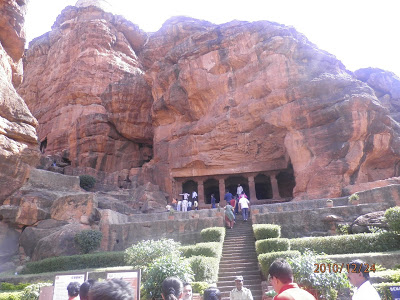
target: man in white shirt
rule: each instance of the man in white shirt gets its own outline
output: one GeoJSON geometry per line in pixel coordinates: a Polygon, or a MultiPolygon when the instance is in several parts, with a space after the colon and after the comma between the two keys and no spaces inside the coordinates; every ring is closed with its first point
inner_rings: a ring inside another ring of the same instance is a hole
{"type": "Polygon", "coordinates": [[[239,200],[239,208],[242,212],[242,216],[244,221],[247,221],[248,217],[248,215],[249,203],[250,203],[248,199],[243,195],[239,200]]]}
{"type": "Polygon", "coordinates": [[[239,184],[238,183],[237,192],[237,196],[240,198],[243,192],[243,187],[239,184]]]}
{"type": "Polygon", "coordinates": [[[253,297],[251,291],[243,286],[243,277],[241,276],[236,276],[235,279],[235,286],[236,286],[230,293],[230,300],[253,300],[253,297]]]}
{"type": "Polygon", "coordinates": [[[356,288],[352,297],[352,300],[366,300],[364,299],[373,300],[379,300],[381,299],[379,295],[375,289],[371,284],[369,280],[370,276],[369,275],[369,266],[364,262],[360,260],[354,260],[349,263],[349,269],[348,267],[349,272],[347,276],[351,284],[355,286],[356,288]]]}

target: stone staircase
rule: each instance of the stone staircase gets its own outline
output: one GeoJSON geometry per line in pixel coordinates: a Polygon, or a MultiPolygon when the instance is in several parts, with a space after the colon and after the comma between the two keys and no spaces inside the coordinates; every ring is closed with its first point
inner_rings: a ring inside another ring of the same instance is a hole
{"type": "Polygon", "coordinates": [[[252,229],[252,224],[250,220],[244,222],[241,215],[236,215],[236,223],[233,229],[226,229],[226,236],[223,246],[222,257],[220,262],[217,286],[222,294],[222,300],[226,300],[229,299],[229,293],[235,286],[234,277],[241,275],[244,279],[244,287],[245,287],[251,290],[254,300],[262,300],[261,276],[261,272],[259,268],[255,248],[255,240],[252,229]]]}

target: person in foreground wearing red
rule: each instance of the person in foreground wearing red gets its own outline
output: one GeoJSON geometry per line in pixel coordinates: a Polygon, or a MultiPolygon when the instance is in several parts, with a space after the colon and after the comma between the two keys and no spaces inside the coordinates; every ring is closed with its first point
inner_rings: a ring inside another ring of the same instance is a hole
{"type": "Polygon", "coordinates": [[[274,298],[274,300],[316,300],[314,296],[308,292],[300,288],[297,284],[293,282],[293,272],[288,262],[281,258],[277,258],[271,265],[269,269],[269,278],[270,282],[276,293],[279,293],[274,298]]]}

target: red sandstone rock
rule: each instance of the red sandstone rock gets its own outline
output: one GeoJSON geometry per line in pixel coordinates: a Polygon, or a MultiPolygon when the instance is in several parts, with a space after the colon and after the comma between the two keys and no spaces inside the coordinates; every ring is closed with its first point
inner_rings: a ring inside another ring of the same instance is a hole
{"type": "Polygon", "coordinates": [[[171,194],[177,194],[172,177],[194,179],[198,176],[226,176],[250,172],[277,171],[285,169],[292,164],[296,183],[293,194],[298,199],[305,199],[341,196],[343,186],[384,179],[397,175],[394,167],[399,161],[397,127],[386,110],[370,87],[356,78],[332,55],[319,49],[292,28],[265,21],[252,23],[236,21],[218,26],[204,22],[185,18],[170,20],[156,33],[151,36],[140,57],[147,68],[147,73],[151,78],[153,91],[154,159],[143,171],[154,176],[157,183],[171,194]]]}
{"type": "MultiPolygon", "coordinates": [[[[132,24],[94,7],[77,8],[68,6],[58,18],[51,32],[33,41],[28,52],[25,81],[19,89],[39,121],[39,139],[47,142],[46,154],[56,154],[71,162],[70,174],[83,170],[92,174],[123,174],[128,176],[143,165],[138,174],[141,183],[150,182],[157,184],[171,196],[178,196],[183,181],[191,179],[202,183],[210,178],[223,179],[229,176],[246,176],[249,184],[258,173],[267,173],[273,177],[280,172],[293,173],[294,181],[278,185],[290,190],[279,196],[284,198],[294,196],[297,200],[341,196],[349,187],[399,176],[397,165],[400,159],[395,100],[397,93],[397,82],[386,75],[382,77],[349,72],[333,55],[319,49],[294,29],[275,23],[264,21],[250,23],[236,21],[221,25],[188,18],[174,18],[166,22],[160,30],[149,37],[132,24]],[[382,98],[390,92],[390,108],[382,98]],[[383,86],[384,95],[376,94],[383,86]]],[[[119,175],[113,181],[120,183],[119,175]]]]}
{"type": "Polygon", "coordinates": [[[0,204],[2,204],[5,198],[17,190],[23,183],[28,176],[30,167],[34,166],[38,163],[39,155],[35,127],[37,126],[37,122],[30,112],[24,101],[16,92],[15,87],[19,85],[22,79],[22,57],[24,49],[25,37],[24,27],[25,1],[7,0],[0,0],[0,115],[0,204]]]}
{"type": "Polygon", "coordinates": [[[81,167],[110,173],[140,166],[149,158],[147,152],[142,150],[152,141],[152,127],[149,113],[152,101],[151,88],[144,79],[144,73],[136,54],[146,41],[147,35],[135,25],[118,16],[107,13],[96,7],[79,8],[70,6],[65,9],[54,24],[52,31],[32,41],[26,55],[25,78],[18,91],[24,98],[39,122],[38,133],[42,148],[46,154],[59,154],[75,168],[81,167]]]}

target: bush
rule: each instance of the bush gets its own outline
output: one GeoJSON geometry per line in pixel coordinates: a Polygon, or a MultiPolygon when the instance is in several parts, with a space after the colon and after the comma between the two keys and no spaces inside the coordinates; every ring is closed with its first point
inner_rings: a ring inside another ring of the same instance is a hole
{"type": "Polygon", "coordinates": [[[163,256],[156,259],[154,261],[149,267],[147,271],[147,278],[144,282],[143,286],[145,294],[148,299],[155,298],[161,298],[161,285],[164,279],[168,277],[173,276],[180,278],[184,282],[188,282],[192,281],[193,275],[189,262],[187,260],[175,255],[169,255],[167,256],[163,256]]]}
{"type": "Polygon", "coordinates": [[[359,200],[359,195],[356,193],[354,193],[348,197],[349,202],[351,203],[359,200]]]}
{"type": "Polygon", "coordinates": [[[37,300],[39,297],[39,292],[41,287],[46,286],[50,286],[53,284],[51,283],[36,283],[26,287],[23,291],[20,298],[22,300],[37,300]]]}
{"type": "Polygon", "coordinates": [[[0,285],[0,290],[5,291],[18,291],[22,290],[26,287],[30,285],[29,283],[20,283],[16,285],[12,284],[13,283],[2,282],[0,285]]]}
{"type": "Polygon", "coordinates": [[[195,251],[196,245],[189,245],[185,246],[181,246],[179,249],[180,252],[183,257],[188,258],[194,256],[195,256],[195,251]]]}
{"type": "Polygon", "coordinates": [[[319,264],[323,263],[332,265],[334,262],[326,258],[317,257],[315,252],[307,250],[300,257],[290,258],[288,261],[292,267],[295,282],[303,287],[316,290],[321,298],[329,300],[333,300],[337,298],[337,291],[341,289],[350,287],[346,274],[341,272],[315,272],[315,264],[319,264]]]}
{"type": "Polygon", "coordinates": [[[96,230],[83,230],[75,235],[74,239],[76,244],[77,244],[82,254],[87,254],[93,251],[98,249],[100,246],[102,238],[102,234],[100,231],[96,230]]]}
{"type": "Polygon", "coordinates": [[[400,236],[392,232],[385,232],[383,233],[366,233],[347,235],[320,237],[313,237],[290,239],[290,246],[291,250],[296,250],[303,252],[307,249],[311,249],[319,253],[334,254],[359,253],[376,252],[381,252],[394,251],[400,249],[400,236]]]}
{"type": "Polygon", "coordinates": [[[225,237],[226,231],[224,227],[210,227],[212,228],[207,228],[202,230],[201,233],[201,238],[203,242],[218,242],[223,243],[225,237]]]}
{"type": "Polygon", "coordinates": [[[191,283],[193,293],[200,293],[198,294],[202,295],[204,294],[204,290],[208,288],[209,286],[210,285],[206,282],[195,282],[191,283]]]}
{"type": "Polygon", "coordinates": [[[281,228],[279,225],[269,224],[255,224],[251,227],[253,227],[254,237],[255,235],[256,240],[260,240],[272,238],[279,238],[281,234],[281,228]]]}
{"type": "Polygon", "coordinates": [[[151,240],[142,241],[130,247],[125,250],[125,255],[127,264],[142,270],[142,276],[146,278],[146,273],[147,269],[153,261],[160,257],[167,255],[172,255],[180,257],[180,243],[175,241],[171,239],[162,239],[157,241],[151,240]]]}
{"type": "Polygon", "coordinates": [[[219,259],[218,258],[210,257],[198,256],[194,256],[188,259],[189,263],[194,274],[194,281],[202,281],[212,283],[218,281],[219,259]]]}
{"type": "Polygon", "coordinates": [[[300,252],[298,251],[284,251],[280,252],[266,253],[258,255],[258,259],[259,263],[261,266],[262,273],[266,279],[268,275],[269,268],[273,261],[278,258],[285,258],[296,257],[300,256],[300,252]]]}
{"type": "Polygon", "coordinates": [[[209,242],[207,243],[199,243],[193,246],[186,246],[179,248],[183,251],[182,255],[187,258],[188,258],[192,256],[202,256],[209,257],[220,258],[222,254],[222,244],[217,242],[209,242]]]}
{"type": "Polygon", "coordinates": [[[384,215],[385,219],[389,226],[390,230],[400,233],[400,208],[399,206],[395,206],[397,207],[394,207],[387,209],[384,215]]]}
{"type": "Polygon", "coordinates": [[[373,284],[373,286],[379,294],[382,300],[383,299],[392,299],[392,297],[391,292],[389,288],[392,286],[400,286],[400,284],[392,283],[380,283],[376,284],[373,284]]]}
{"type": "Polygon", "coordinates": [[[93,176],[87,175],[81,175],[80,177],[79,175],[80,183],[80,187],[87,191],[89,191],[93,186],[94,188],[95,182],[96,184],[96,180],[93,176]]]}
{"type": "Polygon", "coordinates": [[[289,239],[285,238],[270,238],[272,239],[257,240],[255,245],[256,247],[256,251],[258,255],[264,253],[275,252],[286,251],[290,250],[290,244],[289,239]]]}
{"type": "Polygon", "coordinates": [[[20,299],[21,295],[21,292],[4,292],[0,293],[0,300],[20,300],[21,298],[20,299]]]}
{"type": "Polygon", "coordinates": [[[68,256],[63,256],[55,257],[44,259],[40,261],[34,262],[28,262],[23,270],[20,274],[35,274],[47,272],[78,270],[90,268],[97,268],[108,267],[125,266],[125,252],[100,252],[100,253],[80,255],[68,256]]]}

